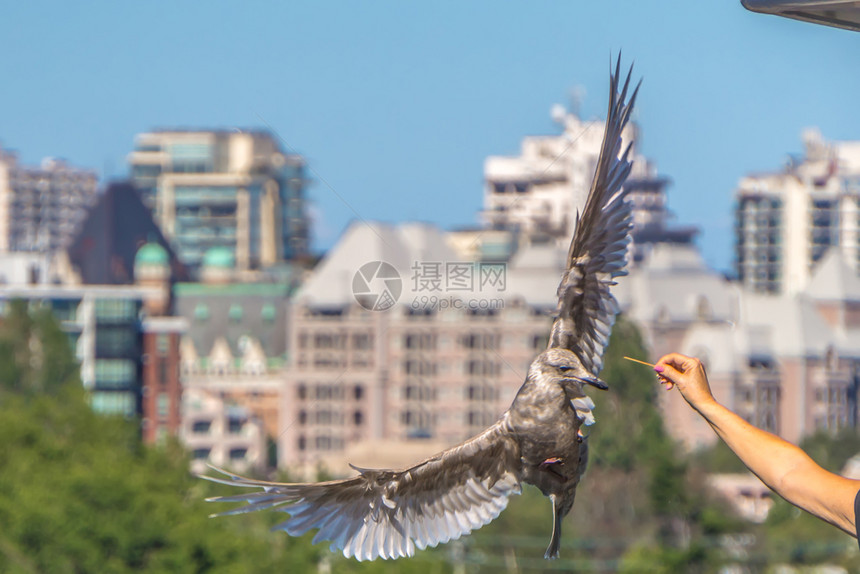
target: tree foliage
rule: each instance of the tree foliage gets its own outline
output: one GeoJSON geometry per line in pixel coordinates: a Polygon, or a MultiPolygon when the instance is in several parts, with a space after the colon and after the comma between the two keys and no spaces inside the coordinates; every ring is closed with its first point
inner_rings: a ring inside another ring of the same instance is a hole
{"type": "Polygon", "coordinates": [[[0,327],[0,483],[0,572],[21,573],[47,572],[60,573],[186,572],[190,573],[303,572],[315,569],[324,556],[336,572],[363,573],[400,572],[449,572],[451,567],[431,553],[413,562],[360,564],[329,553],[325,545],[312,546],[310,536],[297,539],[268,531],[283,516],[277,513],[244,515],[240,519],[207,518],[215,510],[204,498],[224,493],[226,488],[189,475],[189,458],[176,441],[155,449],[140,443],[137,421],[96,415],[89,408],[66,337],[49,313],[39,310],[29,313],[26,304],[15,302],[0,327]]]}

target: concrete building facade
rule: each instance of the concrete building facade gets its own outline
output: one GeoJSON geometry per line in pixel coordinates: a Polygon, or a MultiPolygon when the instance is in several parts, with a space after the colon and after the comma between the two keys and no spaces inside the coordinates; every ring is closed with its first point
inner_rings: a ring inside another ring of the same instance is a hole
{"type": "Polygon", "coordinates": [[[237,270],[249,270],[275,266],[284,261],[305,258],[309,252],[309,224],[305,207],[305,190],[307,183],[304,160],[297,155],[285,153],[274,136],[266,131],[161,130],[137,135],[134,151],[128,157],[132,179],[161,229],[170,240],[181,261],[193,271],[198,270],[207,251],[216,246],[232,251],[237,270]]]}
{"type": "MultiPolygon", "coordinates": [[[[209,263],[201,272],[208,281],[196,283],[180,283],[174,286],[175,313],[189,325],[180,343],[182,380],[184,389],[213,408],[214,401],[222,403],[221,409],[243,408],[260,424],[263,438],[277,436],[285,363],[287,356],[287,323],[292,286],[282,283],[238,283],[231,280],[232,262],[227,258],[210,255],[205,258],[209,263]]],[[[266,458],[253,463],[266,465],[266,458]]],[[[211,462],[219,464],[214,457],[211,462]]]]}
{"type": "Polygon", "coordinates": [[[51,253],[65,247],[96,198],[97,190],[97,177],[95,171],[73,167],[62,160],[49,158],[45,159],[40,166],[24,166],[19,163],[16,154],[0,149],[0,252],[10,251],[51,253]]]}
{"type": "MultiPolygon", "coordinates": [[[[493,230],[505,229],[517,232],[522,242],[533,243],[551,242],[567,247],[574,229],[577,212],[584,205],[596,167],[604,132],[604,122],[598,120],[584,121],[574,114],[558,111],[556,119],[563,129],[562,135],[554,136],[532,136],[523,138],[519,156],[489,156],[484,164],[484,207],[480,218],[493,230]]],[[[631,249],[634,263],[642,260],[654,244],[668,242],[691,244],[698,230],[691,226],[679,227],[671,225],[672,216],[666,205],[666,190],[670,179],[658,175],[655,166],[636,152],[635,142],[630,153],[634,160],[633,170],[625,185],[633,208],[634,229],[631,249]]],[[[637,141],[638,127],[630,123],[622,134],[625,145],[637,141]]]]}
{"type": "MultiPolygon", "coordinates": [[[[666,245],[620,283],[618,293],[624,311],[640,326],[650,347],[652,360],[671,350],[698,357],[705,363],[712,389],[718,400],[753,424],[796,443],[817,431],[834,432],[844,428],[858,428],[857,398],[860,370],[860,281],[835,249],[820,262],[806,289],[793,295],[760,293],[741,288],[706,268],[697,252],[666,245]]],[[[687,406],[679,393],[660,393],[667,431],[691,450],[712,444],[718,439],[708,424],[687,406]]]]}
{"type": "Polygon", "coordinates": [[[507,408],[524,379],[533,356],[545,347],[564,256],[553,247],[531,246],[507,264],[464,261],[447,245],[441,230],[425,224],[390,225],[357,223],[351,226],[295,295],[291,308],[289,353],[278,443],[280,463],[312,474],[320,463],[331,469],[346,470],[344,456],[362,444],[413,444],[413,452],[425,452],[424,445],[454,444],[484,429],[507,408]],[[386,305],[375,307],[362,298],[365,286],[386,305]]]}
{"type": "Polygon", "coordinates": [[[811,279],[815,267],[830,248],[837,249],[848,266],[856,272],[860,267],[860,141],[826,142],[816,130],[808,130],[804,135],[805,152],[803,158],[793,159],[782,172],[748,175],[740,180],[736,194],[735,221],[735,273],[745,287],[760,292],[791,294],[802,291],[811,279]]]}
{"type": "Polygon", "coordinates": [[[262,469],[266,467],[266,437],[263,424],[249,409],[224,401],[215,393],[197,387],[186,389],[183,400],[180,438],[190,452],[192,458],[191,471],[199,473],[205,472],[209,463],[243,472],[253,469],[262,469]]]}

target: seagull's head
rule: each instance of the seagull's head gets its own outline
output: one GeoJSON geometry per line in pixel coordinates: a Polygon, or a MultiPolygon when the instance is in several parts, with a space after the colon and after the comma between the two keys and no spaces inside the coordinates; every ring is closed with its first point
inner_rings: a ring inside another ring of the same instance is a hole
{"type": "Polygon", "coordinates": [[[577,356],[570,350],[562,348],[551,348],[540,354],[533,362],[530,369],[530,376],[548,377],[561,384],[587,384],[603,390],[608,390],[608,385],[584,368],[577,356]]]}

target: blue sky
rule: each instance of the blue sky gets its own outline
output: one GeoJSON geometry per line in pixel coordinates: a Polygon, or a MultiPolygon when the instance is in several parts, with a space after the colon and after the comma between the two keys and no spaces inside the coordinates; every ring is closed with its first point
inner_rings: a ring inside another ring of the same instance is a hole
{"type": "Polygon", "coordinates": [[[331,246],[350,219],[427,220],[447,227],[475,224],[482,201],[482,169],[485,156],[516,153],[523,135],[557,133],[548,113],[552,103],[567,103],[571,88],[582,85],[586,94],[581,113],[586,117],[604,117],[609,57],[620,49],[644,79],[636,118],[642,129],[641,150],[673,181],[668,202],[680,221],[704,228],[699,241],[709,265],[725,270],[731,266],[732,195],[738,178],[748,172],[780,169],[789,153],[801,152],[801,130],[816,125],[827,139],[860,139],[860,34],[746,12],[735,0],[496,2],[146,2],[35,2],[6,4],[0,26],[0,143],[30,164],[51,155],[116,176],[123,175],[134,134],[157,127],[271,127],[294,149],[306,156],[317,176],[310,193],[317,219],[314,244],[319,250],[331,246]]]}

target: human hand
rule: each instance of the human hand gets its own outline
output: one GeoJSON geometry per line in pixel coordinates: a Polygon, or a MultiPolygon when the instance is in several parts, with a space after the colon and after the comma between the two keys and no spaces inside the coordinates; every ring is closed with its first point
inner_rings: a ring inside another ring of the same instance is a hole
{"type": "Polygon", "coordinates": [[[688,403],[693,407],[697,409],[706,404],[715,401],[710,388],[704,366],[699,359],[675,353],[670,353],[660,358],[654,368],[660,378],[666,385],[666,390],[670,390],[676,386],[688,403]]]}

